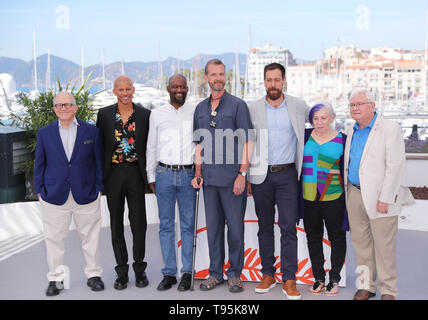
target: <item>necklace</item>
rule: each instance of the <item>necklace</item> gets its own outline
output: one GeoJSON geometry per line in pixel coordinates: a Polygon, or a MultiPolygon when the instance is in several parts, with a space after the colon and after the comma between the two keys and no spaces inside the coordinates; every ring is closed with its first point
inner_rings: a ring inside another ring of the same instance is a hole
{"type": "MultiPolygon", "coordinates": [[[[222,98],[223,94],[221,96],[217,98],[213,98],[211,94],[211,102],[219,100],[222,98]]],[[[213,117],[215,117],[217,114],[218,113],[214,110],[216,109],[212,110],[211,115],[213,117]]]]}
{"type": "Polygon", "coordinates": [[[314,137],[321,141],[323,141],[327,139],[330,139],[330,136],[333,136],[333,131],[335,136],[337,134],[334,130],[330,129],[325,135],[321,135],[315,130],[313,130],[313,133],[314,137]]]}

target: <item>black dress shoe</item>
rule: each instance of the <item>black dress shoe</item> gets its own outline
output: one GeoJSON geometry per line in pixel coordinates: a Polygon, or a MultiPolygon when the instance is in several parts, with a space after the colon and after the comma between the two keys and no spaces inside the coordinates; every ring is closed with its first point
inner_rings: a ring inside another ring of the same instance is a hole
{"type": "Polygon", "coordinates": [[[137,272],[139,273],[135,273],[136,283],[136,287],[140,288],[144,288],[144,287],[148,286],[149,282],[148,278],[147,277],[145,272],[137,272]]]}
{"type": "Polygon", "coordinates": [[[184,273],[182,276],[181,280],[177,289],[177,290],[182,292],[185,291],[189,290],[191,285],[191,274],[189,273],[184,273]]]}
{"type": "Polygon", "coordinates": [[[160,283],[157,288],[157,290],[162,291],[170,289],[172,286],[172,285],[177,283],[176,277],[174,276],[170,276],[166,275],[160,283]]]}
{"type": "Polygon", "coordinates": [[[65,287],[63,287],[63,282],[57,281],[50,281],[47,289],[46,290],[46,296],[54,296],[59,295],[61,290],[65,287]]]}
{"type": "Polygon", "coordinates": [[[100,277],[92,277],[87,280],[87,286],[91,288],[92,291],[100,291],[104,290],[104,284],[100,277]]]}
{"type": "Polygon", "coordinates": [[[118,276],[116,280],[115,279],[114,288],[117,290],[122,290],[127,288],[127,284],[129,280],[129,278],[126,274],[126,276],[118,276]]]}

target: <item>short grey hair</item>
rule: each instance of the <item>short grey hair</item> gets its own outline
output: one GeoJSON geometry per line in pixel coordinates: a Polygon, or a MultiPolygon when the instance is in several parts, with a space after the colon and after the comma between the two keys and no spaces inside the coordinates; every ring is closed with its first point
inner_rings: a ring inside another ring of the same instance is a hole
{"type": "Polygon", "coordinates": [[[53,102],[55,106],[58,97],[61,96],[65,95],[66,96],[70,97],[72,102],[70,102],[74,105],[76,105],[76,101],[74,95],[70,92],[66,91],[62,91],[58,93],[55,96],[53,102]]]}
{"type": "Polygon", "coordinates": [[[311,124],[313,125],[313,119],[315,112],[325,108],[331,116],[332,115],[335,119],[336,115],[336,114],[330,102],[328,101],[320,101],[316,103],[315,103],[313,107],[310,109],[308,117],[311,124]]]}
{"type": "Polygon", "coordinates": [[[208,73],[208,66],[212,64],[219,65],[223,65],[225,71],[226,71],[226,67],[224,63],[219,59],[215,58],[216,59],[212,59],[207,62],[205,66],[205,75],[209,74],[208,73]]]}
{"type": "Polygon", "coordinates": [[[351,101],[354,98],[358,95],[362,94],[363,95],[364,95],[369,102],[374,104],[375,102],[375,100],[372,92],[369,91],[364,89],[357,89],[359,90],[354,90],[351,95],[349,100],[351,101]]]}

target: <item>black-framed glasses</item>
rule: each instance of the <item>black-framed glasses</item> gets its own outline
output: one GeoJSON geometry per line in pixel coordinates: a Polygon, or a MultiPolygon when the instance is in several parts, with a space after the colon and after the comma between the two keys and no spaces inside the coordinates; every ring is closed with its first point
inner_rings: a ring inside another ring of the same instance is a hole
{"type": "Polygon", "coordinates": [[[355,103],[350,103],[349,107],[351,108],[349,109],[355,108],[359,108],[363,105],[367,104],[371,104],[371,102],[367,102],[361,103],[363,102],[359,102],[355,103]]]}
{"type": "Polygon", "coordinates": [[[70,103],[58,103],[53,106],[59,109],[63,108],[68,109],[74,106],[76,104],[70,103]]]}

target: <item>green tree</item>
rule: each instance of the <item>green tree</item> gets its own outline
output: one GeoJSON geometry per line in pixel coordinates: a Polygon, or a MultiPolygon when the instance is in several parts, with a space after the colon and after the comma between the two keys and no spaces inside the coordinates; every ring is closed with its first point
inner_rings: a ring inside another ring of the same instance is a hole
{"type": "MultiPolygon", "coordinates": [[[[34,166],[35,152],[37,141],[37,133],[40,128],[52,122],[58,120],[53,110],[53,101],[56,93],[52,89],[46,92],[41,92],[34,100],[30,99],[29,95],[19,91],[18,103],[24,107],[20,113],[11,113],[10,116],[13,125],[17,126],[26,130],[26,135],[29,149],[31,153],[31,158],[24,163],[27,180],[32,178],[34,166]]],[[[79,88],[73,87],[69,90],[69,83],[64,89],[61,85],[57,77],[59,91],[70,91],[75,98],[78,109],[76,113],[76,118],[84,121],[93,122],[97,111],[92,106],[95,95],[99,93],[91,94],[87,83],[92,73],[90,73],[83,84],[79,88]]]]}

